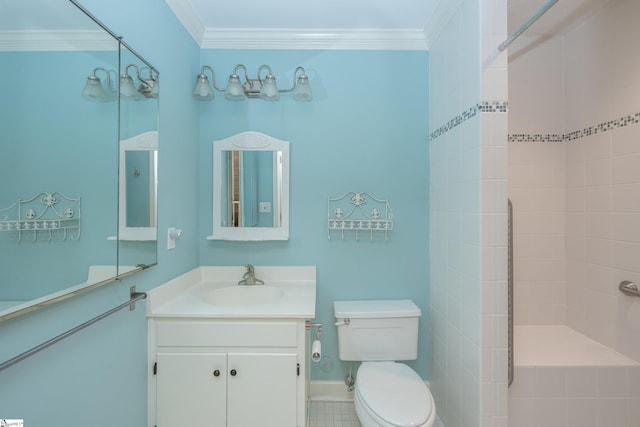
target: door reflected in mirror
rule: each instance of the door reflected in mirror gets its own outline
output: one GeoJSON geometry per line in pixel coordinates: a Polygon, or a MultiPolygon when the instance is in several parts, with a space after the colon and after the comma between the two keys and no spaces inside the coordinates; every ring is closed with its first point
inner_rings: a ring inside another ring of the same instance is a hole
{"type": "Polygon", "coordinates": [[[213,170],[213,235],[206,237],[210,240],[238,240],[242,241],[289,240],[289,143],[258,132],[244,132],[222,140],[214,141],[213,170]]]}
{"type": "Polygon", "coordinates": [[[157,165],[158,131],[151,131],[133,137],[120,142],[120,181],[119,196],[119,228],[118,239],[129,241],[155,241],[157,237],[157,165]]]}
{"type": "Polygon", "coordinates": [[[157,218],[156,207],[157,179],[157,150],[147,151],[135,151],[131,150],[125,152],[125,169],[126,173],[125,184],[126,202],[125,227],[155,227],[157,218]]]}
{"type": "Polygon", "coordinates": [[[233,150],[231,151],[223,151],[221,208],[223,212],[221,226],[226,227],[280,227],[282,223],[282,167],[283,151],[275,151],[233,150]]]}

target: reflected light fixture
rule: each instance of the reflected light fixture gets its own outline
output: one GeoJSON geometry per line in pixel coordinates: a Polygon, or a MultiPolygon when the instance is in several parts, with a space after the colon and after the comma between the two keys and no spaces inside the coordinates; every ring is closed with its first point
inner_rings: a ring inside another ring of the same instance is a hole
{"type": "Polygon", "coordinates": [[[81,93],[82,97],[92,101],[105,102],[113,98],[113,93],[116,93],[115,85],[115,79],[113,81],[111,75],[117,76],[115,70],[107,70],[101,67],[97,67],[93,71],[92,75],[88,76],[84,87],[81,93]],[[103,72],[106,76],[105,82],[106,86],[106,91],[101,80],[97,75],[98,72],[103,72]]]}
{"type": "Polygon", "coordinates": [[[134,64],[128,64],[125,69],[125,73],[120,76],[120,86],[119,91],[122,96],[131,99],[138,99],[140,94],[147,98],[157,98],[159,93],[159,76],[157,72],[154,74],[154,69],[146,66],[140,69],[134,64]],[[130,68],[135,69],[135,74],[140,84],[138,88],[136,88],[132,77],[129,73],[130,68]],[[144,78],[140,75],[146,70],[148,74],[148,78],[144,78]]]}
{"type": "Polygon", "coordinates": [[[242,64],[236,64],[225,88],[217,88],[214,69],[207,65],[202,66],[200,72],[196,77],[196,82],[193,91],[193,96],[200,101],[207,101],[215,99],[215,91],[223,92],[226,100],[240,101],[246,98],[258,98],[270,101],[276,101],[280,99],[280,93],[292,92],[293,98],[297,101],[312,101],[312,93],[308,78],[303,67],[297,67],[294,72],[294,86],[289,89],[278,89],[275,78],[270,67],[265,64],[258,66],[257,79],[249,79],[246,66],[242,64]],[[244,84],[238,74],[239,69],[244,72],[244,84]],[[208,69],[211,74],[212,84],[205,73],[208,69]],[[266,75],[262,79],[261,72],[266,69],[266,75]]]}
{"type": "Polygon", "coordinates": [[[112,70],[107,70],[101,67],[95,68],[92,75],[88,76],[82,92],[83,97],[90,100],[104,102],[114,99],[114,94],[119,92],[122,97],[130,99],[139,99],[140,93],[146,98],[158,98],[159,94],[159,73],[154,69],[146,66],[140,69],[134,64],[129,64],[125,69],[125,73],[120,76],[119,81],[119,89],[115,88],[117,73],[112,70]],[[129,72],[129,68],[135,68],[135,74],[140,83],[137,89],[133,79],[129,72]],[[106,76],[106,83],[104,86],[101,80],[97,75],[98,72],[103,72],[106,76]],[[146,70],[147,76],[142,77],[146,70]]]}

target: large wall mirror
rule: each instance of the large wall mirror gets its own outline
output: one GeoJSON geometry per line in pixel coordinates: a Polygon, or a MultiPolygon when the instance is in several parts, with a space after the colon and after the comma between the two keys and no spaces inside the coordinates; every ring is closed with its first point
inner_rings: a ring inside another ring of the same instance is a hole
{"type": "Polygon", "coordinates": [[[5,320],[91,289],[156,263],[156,241],[119,241],[118,199],[119,195],[118,163],[120,142],[147,132],[157,132],[158,86],[158,71],[72,0],[4,0],[0,17],[0,173],[0,269],[0,320],[5,320]],[[132,77],[135,94],[123,91],[126,73],[132,77]]]}
{"type": "Polygon", "coordinates": [[[272,240],[289,240],[289,143],[258,132],[244,132],[222,140],[214,141],[213,156],[213,234],[207,238],[213,240],[234,240],[249,241],[272,240]]]}

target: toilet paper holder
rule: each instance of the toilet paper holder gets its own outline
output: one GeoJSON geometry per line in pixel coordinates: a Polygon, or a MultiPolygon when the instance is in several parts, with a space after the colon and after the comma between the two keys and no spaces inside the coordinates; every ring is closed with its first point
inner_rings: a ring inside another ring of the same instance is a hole
{"type": "Polygon", "coordinates": [[[314,340],[311,346],[311,360],[316,363],[320,361],[322,357],[321,343],[319,339],[322,331],[322,323],[312,323],[308,320],[306,323],[306,330],[310,330],[315,327],[316,331],[316,335],[314,340]]]}
{"type": "Polygon", "coordinates": [[[306,321],[306,330],[316,329],[316,332],[315,339],[318,340],[322,332],[323,323],[313,323],[309,321],[306,321]]]}

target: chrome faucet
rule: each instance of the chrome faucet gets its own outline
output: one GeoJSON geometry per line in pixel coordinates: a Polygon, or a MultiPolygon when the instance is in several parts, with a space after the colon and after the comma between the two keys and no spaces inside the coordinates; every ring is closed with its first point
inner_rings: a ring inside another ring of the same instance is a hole
{"type": "Polygon", "coordinates": [[[238,285],[261,285],[265,282],[255,277],[255,270],[254,266],[250,264],[246,264],[245,267],[248,270],[243,274],[243,279],[238,282],[238,285]]]}

